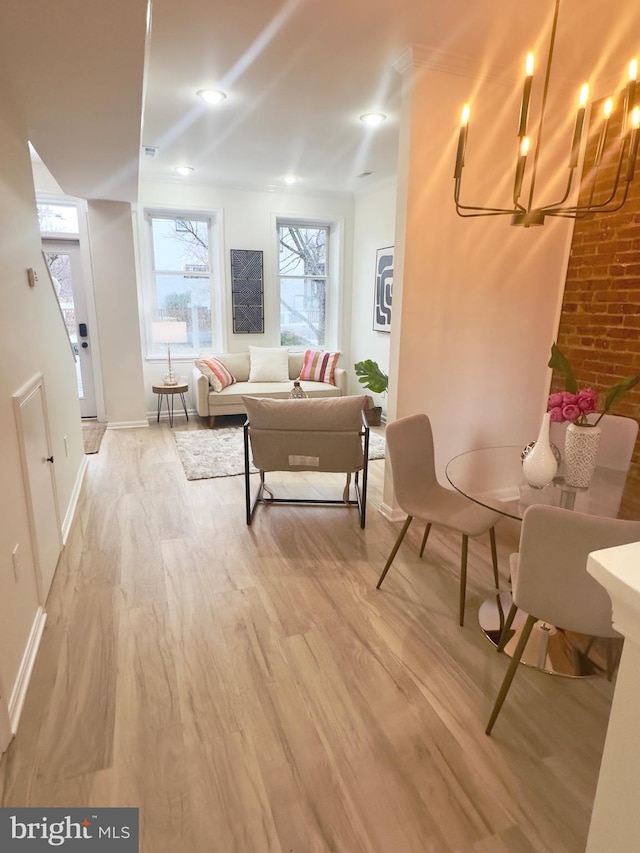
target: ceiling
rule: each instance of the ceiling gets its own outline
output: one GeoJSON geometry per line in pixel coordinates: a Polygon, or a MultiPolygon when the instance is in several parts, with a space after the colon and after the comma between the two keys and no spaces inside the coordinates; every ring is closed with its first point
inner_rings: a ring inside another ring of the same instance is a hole
{"type": "MultiPolygon", "coordinates": [[[[354,192],[395,174],[398,142],[401,77],[393,66],[412,44],[438,51],[445,63],[454,55],[518,81],[526,51],[541,45],[549,30],[554,0],[522,4],[507,0],[190,0],[152,0],[151,25],[147,33],[147,0],[114,0],[101,4],[64,0],[45,5],[37,0],[3,0],[0,33],[0,67],[24,114],[31,142],[66,193],[83,197],[136,201],[139,180],[265,189],[281,188],[283,175],[294,173],[301,179],[289,192],[354,192]],[[208,107],[195,93],[202,88],[222,89],[228,96],[220,105],[208,107]],[[368,111],[383,111],[388,119],[376,129],[366,127],[358,117],[368,111]],[[185,178],[174,173],[176,164],[190,164],[195,171],[185,178]],[[158,148],[154,157],[144,155],[144,145],[158,148]]],[[[640,4],[635,0],[562,0],[554,69],[563,75],[605,76],[625,69],[630,58],[640,52],[640,4]]],[[[460,104],[452,104],[451,125],[455,134],[460,104]]]]}

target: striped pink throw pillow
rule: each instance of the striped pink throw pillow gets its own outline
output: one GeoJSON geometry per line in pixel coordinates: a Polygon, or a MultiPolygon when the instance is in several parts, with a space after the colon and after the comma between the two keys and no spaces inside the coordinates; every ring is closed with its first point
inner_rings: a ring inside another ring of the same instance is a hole
{"type": "Polygon", "coordinates": [[[203,373],[208,376],[210,384],[216,392],[220,392],[224,388],[237,382],[236,379],[222,362],[213,356],[207,359],[203,359],[195,363],[203,373]]]}
{"type": "Polygon", "coordinates": [[[305,354],[302,369],[300,375],[300,380],[317,381],[334,385],[334,373],[340,356],[340,352],[328,352],[307,350],[305,354]]]}

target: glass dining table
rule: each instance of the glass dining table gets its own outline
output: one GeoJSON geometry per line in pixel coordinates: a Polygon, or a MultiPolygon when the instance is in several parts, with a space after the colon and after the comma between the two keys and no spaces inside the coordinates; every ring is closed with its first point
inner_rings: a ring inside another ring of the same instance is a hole
{"type": "MultiPolygon", "coordinates": [[[[595,515],[614,517],[618,515],[627,476],[625,472],[597,466],[588,490],[571,487],[564,482],[562,464],[552,483],[540,489],[529,486],[522,474],[522,446],[498,446],[467,451],[451,458],[444,471],[452,487],[471,500],[512,519],[521,520],[528,506],[541,503],[595,515]]],[[[522,663],[549,673],[570,677],[584,677],[605,674],[611,647],[605,641],[570,632],[543,622],[537,622],[522,658],[522,663]]],[[[512,602],[510,592],[496,590],[480,607],[479,620],[483,633],[496,646],[512,602]]],[[[513,634],[503,649],[508,656],[515,648],[527,614],[518,611],[512,627],[513,634]]]]}

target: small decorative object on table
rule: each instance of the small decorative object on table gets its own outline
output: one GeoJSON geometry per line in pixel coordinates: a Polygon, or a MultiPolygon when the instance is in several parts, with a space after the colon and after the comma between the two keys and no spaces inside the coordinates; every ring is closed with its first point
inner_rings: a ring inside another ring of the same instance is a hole
{"type": "Polygon", "coordinates": [[[525,455],[522,463],[524,476],[528,484],[534,488],[543,488],[551,483],[557,471],[558,463],[549,439],[550,415],[547,411],[543,416],[539,434],[532,449],[525,455]]]}
{"type": "Polygon", "coordinates": [[[597,425],[581,425],[574,423],[568,423],[565,441],[565,481],[568,486],[585,489],[589,487],[594,472],[597,464],[597,458],[601,435],[601,428],[597,425]]]}
{"type": "MultiPolygon", "coordinates": [[[[524,447],[521,453],[521,462],[524,462],[525,459],[534,448],[536,444],[535,439],[528,444],[524,447]]],[[[557,445],[550,441],[550,446],[553,454],[559,467],[562,461],[561,453],[557,445]]]]}
{"type": "Polygon", "coordinates": [[[552,346],[551,356],[548,366],[562,373],[565,378],[565,391],[550,394],[548,401],[548,411],[552,422],[568,422],[565,441],[565,462],[564,479],[567,485],[577,488],[588,488],[596,467],[601,431],[598,423],[603,415],[640,381],[640,376],[635,376],[616,383],[606,391],[603,410],[592,424],[586,416],[595,412],[597,405],[597,393],[591,388],[579,389],[572,369],[568,360],[554,342],[552,346]]]}
{"type": "Polygon", "coordinates": [[[290,399],[307,399],[308,395],[301,386],[299,380],[294,380],[292,389],[290,393],[290,399]]]}

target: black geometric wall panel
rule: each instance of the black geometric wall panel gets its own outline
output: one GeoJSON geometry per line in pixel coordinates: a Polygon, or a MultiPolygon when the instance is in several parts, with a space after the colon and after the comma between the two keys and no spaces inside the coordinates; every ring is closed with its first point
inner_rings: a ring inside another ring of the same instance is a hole
{"type": "Polygon", "coordinates": [[[232,304],[234,333],[264,333],[263,254],[261,250],[231,250],[232,304]]]}
{"type": "Polygon", "coordinates": [[[377,331],[391,332],[391,320],[392,298],[394,271],[394,247],[387,247],[383,249],[378,249],[376,253],[376,266],[374,300],[374,314],[373,329],[377,331]]]}

